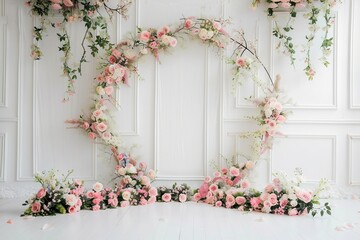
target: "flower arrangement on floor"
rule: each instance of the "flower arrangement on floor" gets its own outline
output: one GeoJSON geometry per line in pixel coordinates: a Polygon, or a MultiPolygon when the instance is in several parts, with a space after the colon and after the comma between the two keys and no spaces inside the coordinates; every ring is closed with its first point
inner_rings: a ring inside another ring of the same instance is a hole
{"type": "Polygon", "coordinates": [[[179,202],[184,203],[182,202],[190,201],[192,198],[193,193],[192,192],[191,188],[186,184],[177,185],[177,183],[174,183],[172,187],[168,188],[164,186],[162,187],[158,187],[158,192],[157,201],[160,202],[168,202],[172,201],[179,202]]]}
{"type": "Polygon", "coordinates": [[[299,215],[304,215],[310,213],[314,216],[319,213],[322,217],[325,212],[331,216],[331,208],[328,203],[321,205],[319,201],[319,196],[327,187],[326,181],[322,180],[314,192],[300,188],[301,180],[301,173],[297,174],[295,180],[289,180],[285,174],[278,173],[270,184],[266,186],[263,192],[250,188],[249,181],[240,177],[238,168],[232,166],[229,168],[223,168],[220,173],[215,171],[214,178],[207,177],[201,186],[196,192],[194,196],[194,201],[203,202],[218,207],[223,207],[237,209],[241,211],[254,211],[266,213],[292,216],[299,215]],[[314,206],[320,204],[319,208],[314,206]]]}
{"type": "Polygon", "coordinates": [[[322,41],[320,47],[322,51],[322,56],[320,60],[326,68],[329,64],[328,57],[331,53],[331,48],[333,44],[333,37],[329,36],[329,31],[332,27],[334,22],[335,16],[333,9],[340,0],[321,0],[317,1],[309,0],[253,0],[251,4],[255,7],[262,3],[267,4],[267,14],[274,19],[274,26],[272,30],[273,36],[279,40],[277,48],[283,47],[284,54],[289,56],[292,65],[294,65],[296,60],[295,56],[296,52],[291,33],[294,29],[293,23],[295,19],[299,14],[299,12],[304,12],[303,16],[307,20],[309,27],[309,32],[305,37],[306,43],[304,48],[305,56],[305,62],[306,66],[304,70],[309,80],[313,79],[316,73],[316,72],[312,65],[311,53],[311,49],[313,45],[313,42],[317,34],[323,32],[322,41]],[[289,18],[284,27],[276,20],[276,11],[285,11],[289,13],[289,18]],[[319,26],[319,18],[323,18],[325,21],[323,26],[319,26]]]}
{"type": "Polygon", "coordinates": [[[133,0],[119,0],[117,6],[111,6],[108,0],[30,0],[25,3],[31,8],[31,14],[39,19],[39,26],[33,27],[33,36],[35,41],[31,48],[32,52],[31,55],[33,59],[38,60],[44,55],[39,46],[40,41],[43,39],[48,27],[50,26],[57,30],[57,35],[59,40],[60,46],[58,47],[59,51],[63,52],[62,65],[64,74],[68,80],[67,95],[64,99],[67,100],[69,96],[74,93],[74,82],[82,72],[82,64],[87,62],[87,51],[89,51],[94,58],[98,54],[100,49],[107,51],[111,49],[113,46],[109,39],[108,28],[108,22],[115,13],[119,14],[125,18],[127,17],[128,8],[133,0]],[[70,44],[70,36],[65,26],[74,22],[83,22],[85,29],[81,44],[82,52],[80,60],[73,66],[70,63],[72,52],[72,48],[70,44]],[[53,16],[61,17],[61,20],[55,21],[53,16]],[[106,15],[101,14],[102,10],[106,15]],[[89,45],[85,46],[86,42],[89,45]]]}

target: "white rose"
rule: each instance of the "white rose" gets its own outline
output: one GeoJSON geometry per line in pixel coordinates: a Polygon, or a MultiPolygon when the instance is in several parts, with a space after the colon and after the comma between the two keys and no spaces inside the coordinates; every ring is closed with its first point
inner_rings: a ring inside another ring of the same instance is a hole
{"type": "Polygon", "coordinates": [[[294,207],[298,204],[296,200],[292,200],[290,203],[292,207],[294,207]]]}
{"type": "Polygon", "coordinates": [[[254,165],[253,161],[247,161],[245,165],[247,169],[251,169],[255,166],[254,165]]]}
{"type": "Polygon", "coordinates": [[[124,191],[122,194],[122,198],[126,201],[128,201],[130,199],[131,195],[132,194],[128,191],[124,191]]]}
{"type": "Polygon", "coordinates": [[[271,109],[267,109],[264,111],[266,118],[269,118],[272,114],[272,110],[271,109]]]}
{"type": "Polygon", "coordinates": [[[142,176],[141,179],[141,184],[146,186],[150,185],[150,178],[146,176],[142,176]]]}
{"type": "Polygon", "coordinates": [[[210,39],[214,36],[214,32],[212,31],[208,31],[206,37],[208,38],[206,39],[210,39]]]}
{"type": "Polygon", "coordinates": [[[136,57],[136,52],[134,50],[130,49],[126,50],[124,53],[125,57],[131,60],[134,60],[136,57]]]}
{"type": "Polygon", "coordinates": [[[164,35],[160,37],[162,38],[161,39],[164,44],[169,45],[169,44],[171,40],[169,36],[168,35],[164,35]]]}
{"type": "Polygon", "coordinates": [[[134,186],[137,184],[137,181],[135,180],[133,180],[129,183],[134,186]]]}
{"type": "Polygon", "coordinates": [[[156,175],[155,171],[151,169],[150,171],[149,169],[148,175],[151,180],[154,180],[156,176],[156,175]]]}
{"type": "Polygon", "coordinates": [[[115,69],[113,74],[112,77],[113,79],[122,78],[125,74],[125,70],[126,72],[125,68],[121,67],[119,67],[115,69]]]}
{"type": "Polygon", "coordinates": [[[103,87],[102,86],[98,86],[96,89],[96,93],[99,95],[104,95],[105,93],[105,91],[103,87]]]}
{"type": "Polygon", "coordinates": [[[98,182],[96,182],[93,186],[93,190],[97,192],[100,192],[103,188],[103,184],[102,184],[98,182]]]}
{"type": "Polygon", "coordinates": [[[148,50],[145,48],[144,48],[140,50],[141,54],[145,55],[148,54],[148,50]]]}
{"type": "Polygon", "coordinates": [[[66,204],[70,206],[74,206],[77,202],[78,199],[77,198],[74,194],[65,194],[64,197],[66,201],[66,204]]]}
{"type": "Polygon", "coordinates": [[[128,173],[133,174],[137,173],[137,170],[136,169],[132,164],[127,170],[128,173]]]}
{"type": "Polygon", "coordinates": [[[199,33],[199,35],[200,39],[205,40],[207,39],[207,30],[202,28],[199,33]]]}
{"type": "Polygon", "coordinates": [[[118,174],[122,176],[126,174],[126,169],[124,168],[119,168],[117,172],[118,174]]]}

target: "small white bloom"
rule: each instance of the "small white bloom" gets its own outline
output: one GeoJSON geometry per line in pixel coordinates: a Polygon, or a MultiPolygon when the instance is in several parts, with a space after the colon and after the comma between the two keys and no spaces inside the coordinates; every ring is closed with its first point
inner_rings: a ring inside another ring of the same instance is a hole
{"type": "Polygon", "coordinates": [[[292,200],[290,203],[292,207],[294,207],[298,204],[296,200],[292,200]]]}
{"type": "Polygon", "coordinates": [[[137,170],[136,169],[132,164],[127,170],[128,173],[133,174],[137,173],[137,170]]]}
{"type": "Polygon", "coordinates": [[[123,199],[126,201],[128,201],[130,199],[131,193],[128,191],[124,191],[122,194],[123,199]]]}
{"type": "Polygon", "coordinates": [[[122,176],[126,174],[126,169],[124,168],[119,168],[117,171],[118,174],[122,176]]]}
{"type": "Polygon", "coordinates": [[[99,95],[104,95],[105,93],[105,91],[103,87],[102,86],[98,86],[96,89],[96,93],[99,95]]]}
{"type": "Polygon", "coordinates": [[[96,182],[93,186],[93,190],[97,192],[100,192],[103,188],[103,184],[102,184],[98,182],[96,182]]]}

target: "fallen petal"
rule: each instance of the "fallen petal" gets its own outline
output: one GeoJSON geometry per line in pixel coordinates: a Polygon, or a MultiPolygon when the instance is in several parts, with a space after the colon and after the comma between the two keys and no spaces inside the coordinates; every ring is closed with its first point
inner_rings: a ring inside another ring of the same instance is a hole
{"type": "Polygon", "coordinates": [[[24,216],[23,219],[26,220],[31,220],[36,218],[32,216],[31,216],[24,216]]]}
{"type": "Polygon", "coordinates": [[[264,222],[266,220],[262,217],[261,217],[257,219],[255,219],[255,221],[260,222],[264,222]]]}
{"type": "Polygon", "coordinates": [[[15,222],[11,219],[10,219],[5,222],[8,224],[13,224],[15,222]]]}
{"type": "Polygon", "coordinates": [[[45,230],[49,229],[53,227],[51,224],[45,223],[47,224],[44,224],[42,228],[41,229],[41,230],[45,230]]]}
{"type": "Polygon", "coordinates": [[[344,227],[336,227],[335,230],[338,231],[344,231],[345,230],[344,227]]]}

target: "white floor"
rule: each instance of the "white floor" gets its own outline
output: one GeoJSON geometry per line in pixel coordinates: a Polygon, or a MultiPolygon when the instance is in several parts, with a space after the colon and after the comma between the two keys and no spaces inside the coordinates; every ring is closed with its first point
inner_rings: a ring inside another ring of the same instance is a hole
{"type": "Polygon", "coordinates": [[[333,215],[324,217],[299,216],[295,217],[272,215],[257,213],[245,213],[234,210],[213,207],[209,205],[190,202],[186,203],[158,203],[146,206],[122,208],[96,212],[88,211],[82,211],[73,215],[62,215],[33,218],[23,218],[19,217],[24,208],[21,206],[22,200],[16,199],[1,199],[0,204],[0,240],[17,239],[26,240],[35,239],[58,240],[82,239],[86,240],[121,239],[149,239],[164,240],[179,239],[183,240],[192,239],[196,240],[223,239],[241,239],[248,240],[255,239],[268,240],[275,239],[279,240],[286,239],[290,240],[294,239],[305,240],[319,239],[330,240],[335,239],[360,240],[360,200],[332,200],[333,215]],[[12,218],[13,224],[5,223],[12,218]],[[45,224],[48,228],[43,229],[45,224]]]}

